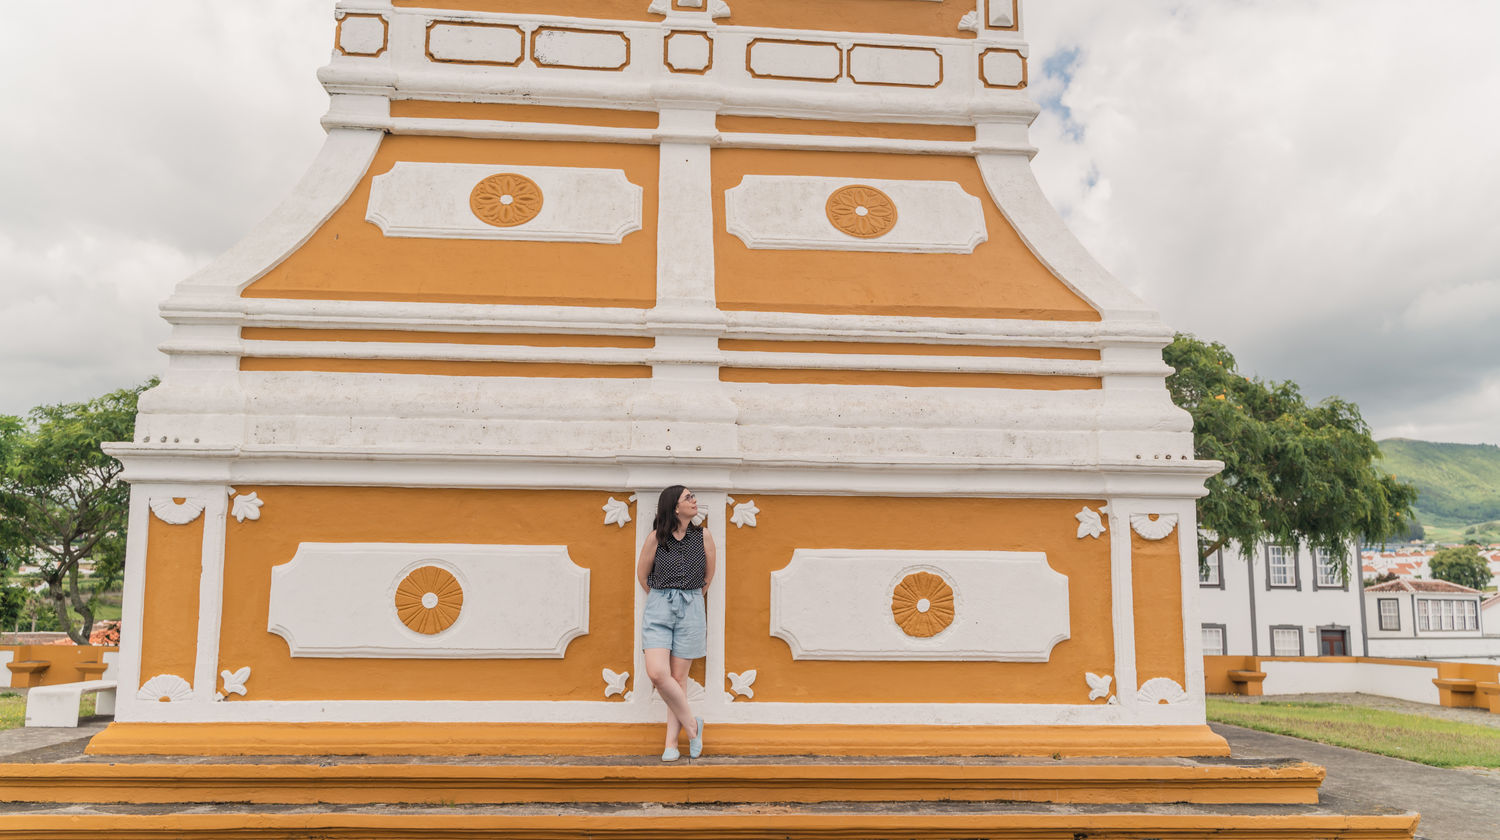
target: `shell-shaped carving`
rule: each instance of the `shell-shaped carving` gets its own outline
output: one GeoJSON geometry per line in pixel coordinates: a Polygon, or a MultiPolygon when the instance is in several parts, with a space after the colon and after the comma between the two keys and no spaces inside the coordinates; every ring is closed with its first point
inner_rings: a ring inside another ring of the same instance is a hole
{"type": "Polygon", "coordinates": [[[532,220],[540,213],[543,203],[543,195],[539,186],[529,178],[516,173],[501,173],[484,178],[471,190],[470,201],[471,210],[478,219],[493,226],[502,227],[516,226],[532,220]]]}
{"type": "Polygon", "coordinates": [[[1133,530],[1143,538],[1149,540],[1160,540],[1165,538],[1174,530],[1178,523],[1178,514],[1131,514],[1130,523],[1133,530]]]}
{"type": "Polygon", "coordinates": [[[980,27],[977,10],[970,10],[963,15],[958,25],[960,31],[978,32],[980,27]]]}
{"type": "Polygon", "coordinates": [[[173,674],[160,674],[149,679],[140,688],[137,693],[137,699],[148,701],[171,702],[187,701],[192,695],[192,686],[183,678],[173,674]]]}
{"type": "MultiPolygon", "coordinates": [[[[706,688],[690,676],[684,689],[688,701],[693,704],[703,703],[707,696],[706,688]]],[[[665,702],[661,697],[652,683],[650,698],[650,702],[665,706],[665,702]]],[[[630,699],[632,695],[626,694],[626,700],[630,699]]]]}
{"type": "Polygon", "coordinates": [[[896,224],[898,216],[894,202],[881,190],[865,185],[850,185],[834,191],[827,200],[825,208],[829,220],[835,228],[846,234],[861,238],[877,238],[889,232],[896,224]]]}
{"type": "Polygon", "coordinates": [[[1187,702],[1189,698],[1183,687],[1170,678],[1158,677],[1147,681],[1137,690],[1137,696],[1142,702],[1153,705],[1162,703],[1169,704],[1175,704],[1187,702]]]}
{"type": "Polygon", "coordinates": [[[172,497],[150,499],[149,505],[154,515],[164,523],[174,525],[184,525],[192,522],[201,514],[205,507],[205,503],[202,499],[186,498],[180,503],[176,502],[172,497]]]}
{"type": "Polygon", "coordinates": [[[456,578],[447,570],[434,566],[424,566],[410,572],[397,586],[394,601],[398,617],[409,628],[419,633],[433,635],[449,628],[458,618],[463,606],[463,590],[456,578]]]}
{"type": "Polygon", "coordinates": [[[906,576],[896,585],[892,594],[891,608],[894,619],[903,632],[913,637],[924,638],[935,636],[952,624],[955,615],[953,590],[942,577],[928,572],[918,571],[906,576]]]}

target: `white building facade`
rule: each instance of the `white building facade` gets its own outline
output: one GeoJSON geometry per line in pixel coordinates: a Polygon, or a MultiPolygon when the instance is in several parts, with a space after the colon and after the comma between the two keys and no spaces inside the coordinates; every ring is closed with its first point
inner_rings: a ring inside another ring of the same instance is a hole
{"type": "Polygon", "coordinates": [[[1362,606],[1358,551],[1352,549],[1345,558],[1307,545],[1263,545],[1257,546],[1247,558],[1235,544],[1216,552],[1200,572],[1200,605],[1204,655],[1305,656],[1369,656],[1362,630],[1362,606]]]}
{"type": "Polygon", "coordinates": [[[1489,661],[1500,659],[1500,636],[1485,636],[1483,593],[1448,581],[1403,578],[1366,587],[1364,594],[1370,655],[1395,658],[1489,661]]]}

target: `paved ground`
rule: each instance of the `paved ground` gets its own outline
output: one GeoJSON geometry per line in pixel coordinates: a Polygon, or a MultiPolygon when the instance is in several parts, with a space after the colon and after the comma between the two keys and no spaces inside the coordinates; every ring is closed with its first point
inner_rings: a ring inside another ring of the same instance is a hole
{"type": "Polygon", "coordinates": [[[1335,694],[1304,694],[1265,696],[1212,695],[1214,699],[1248,703],[1281,700],[1291,702],[1319,702],[1358,706],[1425,716],[1435,718],[1500,728],[1500,715],[1478,708],[1452,708],[1379,696],[1355,693],[1335,694]]]}
{"type": "Polygon", "coordinates": [[[1500,778],[1495,774],[1438,768],[1397,759],[1223,724],[1211,724],[1213,730],[1227,739],[1236,758],[1296,757],[1325,767],[1328,775],[1322,788],[1322,803],[1352,812],[1367,811],[1377,807],[1390,807],[1422,813],[1418,836],[1430,840],[1497,840],[1500,836],[1500,778]]]}

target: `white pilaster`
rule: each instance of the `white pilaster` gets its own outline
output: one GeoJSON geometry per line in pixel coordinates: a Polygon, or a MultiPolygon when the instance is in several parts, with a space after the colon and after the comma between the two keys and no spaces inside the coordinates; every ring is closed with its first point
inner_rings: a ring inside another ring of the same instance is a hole
{"type": "Polygon", "coordinates": [[[223,584],[226,543],[226,523],[229,507],[228,486],[218,486],[206,489],[207,504],[204,511],[203,540],[202,544],[195,670],[193,679],[194,700],[198,702],[214,702],[217,687],[218,657],[222,618],[223,584]]]}

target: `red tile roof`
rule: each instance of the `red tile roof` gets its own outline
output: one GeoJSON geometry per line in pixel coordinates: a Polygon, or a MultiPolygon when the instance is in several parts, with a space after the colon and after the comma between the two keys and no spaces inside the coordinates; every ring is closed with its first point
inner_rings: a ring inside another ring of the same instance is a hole
{"type": "Polygon", "coordinates": [[[1437,592],[1463,594],[1480,594],[1478,590],[1473,589],[1443,580],[1427,580],[1404,578],[1367,587],[1365,591],[1437,592]]]}

